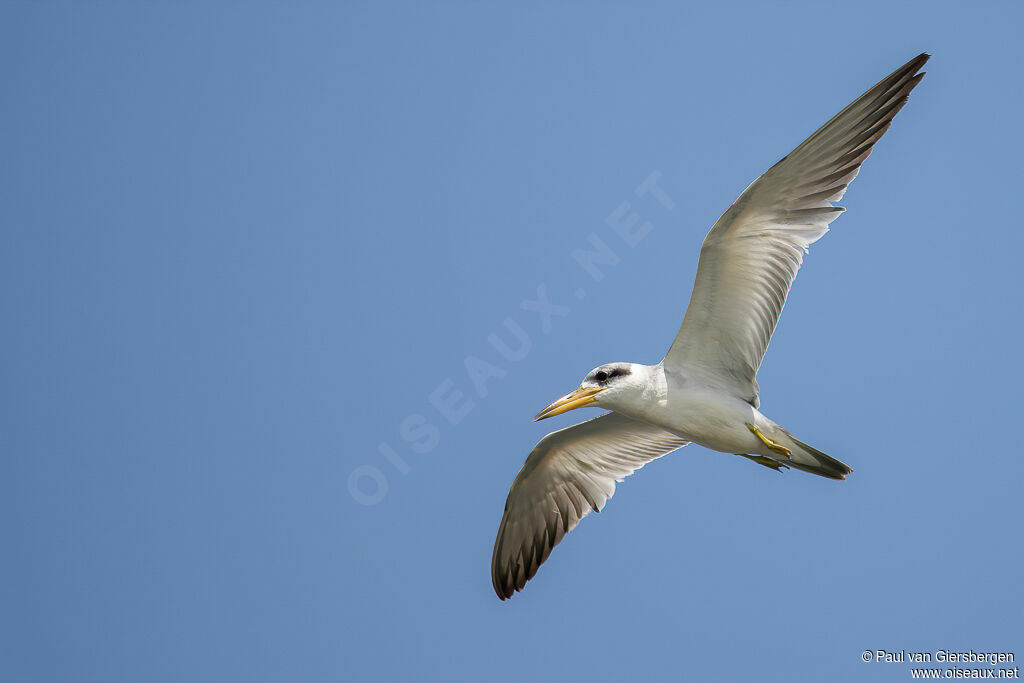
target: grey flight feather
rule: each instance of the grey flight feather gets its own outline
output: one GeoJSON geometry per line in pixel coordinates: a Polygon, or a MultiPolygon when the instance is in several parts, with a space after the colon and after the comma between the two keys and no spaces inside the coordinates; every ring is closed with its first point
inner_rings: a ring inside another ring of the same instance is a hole
{"type": "Polygon", "coordinates": [[[752,183],[714,225],[702,246],[694,287],[685,317],[664,362],[667,370],[680,366],[703,370],[734,389],[735,393],[757,407],[758,388],[755,377],[806,249],[827,232],[829,224],[844,210],[831,203],[840,200],[862,165],[924,74],[918,72],[930,56],[923,53],[889,75],[840,112],[752,183]]]}
{"type": "Polygon", "coordinates": [[[499,598],[506,599],[524,587],[553,549],[591,510],[600,511],[614,493],[616,483],[651,461],[687,444],[686,440],[666,430],[612,412],[548,435],[537,444],[512,484],[496,539],[492,557],[492,583],[499,598]]]}

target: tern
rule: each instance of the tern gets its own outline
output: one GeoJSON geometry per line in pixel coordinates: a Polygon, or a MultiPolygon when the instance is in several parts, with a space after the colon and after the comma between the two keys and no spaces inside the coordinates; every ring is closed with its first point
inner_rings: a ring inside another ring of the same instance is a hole
{"type": "Polygon", "coordinates": [[[531,452],[510,488],[492,554],[492,583],[502,601],[523,589],[562,538],[591,511],[600,511],[615,492],[616,484],[649,462],[693,442],[716,451],[739,455],[772,469],[794,468],[839,481],[852,472],[850,467],[798,439],[759,411],[759,388],[755,378],[790,289],[808,247],[822,237],[843,208],[835,205],[925,73],[919,71],[930,57],[925,52],[906,63],[859,97],[753,182],[712,227],[702,245],[691,298],[681,326],[664,359],[654,366],[617,361],[591,370],[577,389],[552,403],[534,418],[540,420],[588,405],[611,411],[544,437],[531,452]]]}

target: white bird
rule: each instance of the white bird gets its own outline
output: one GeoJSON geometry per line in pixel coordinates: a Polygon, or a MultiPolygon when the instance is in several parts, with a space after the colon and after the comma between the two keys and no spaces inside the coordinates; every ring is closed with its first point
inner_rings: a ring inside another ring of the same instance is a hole
{"type": "Polygon", "coordinates": [[[492,555],[492,582],[497,595],[503,600],[522,590],[561,539],[591,510],[600,511],[623,478],[655,459],[692,442],[717,451],[741,455],[776,470],[791,467],[841,481],[852,471],[847,465],[802,442],[760,412],[756,374],[805,251],[828,231],[828,226],[844,209],[831,203],[839,200],[924,73],[919,71],[930,56],[922,53],[879,82],[754,181],[712,227],[702,246],[691,299],[680,328],[665,358],[659,364],[611,363],[592,370],[576,390],[550,404],[534,419],[544,419],[588,404],[610,410],[606,414],[545,436],[535,447],[511,486],[492,555]]]}

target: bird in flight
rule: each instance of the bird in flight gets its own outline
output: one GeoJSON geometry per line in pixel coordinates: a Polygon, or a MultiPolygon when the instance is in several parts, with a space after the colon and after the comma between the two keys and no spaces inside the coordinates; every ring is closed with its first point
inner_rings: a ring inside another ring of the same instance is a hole
{"type": "Polygon", "coordinates": [[[536,446],[511,485],[493,549],[491,582],[502,601],[522,589],[555,547],[591,510],[600,511],[623,479],[647,463],[692,442],[720,452],[736,454],[773,469],[794,468],[840,481],[852,471],[847,465],[801,441],[760,412],[756,375],[790,288],[809,246],[823,236],[843,208],[835,205],[925,73],[920,71],[930,55],[922,53],[876,84],[754,181],[715,223],[703,243],[690,301],[680,328],[663,361],[653,366],[624,362],[605,364],[589,372],[577,389],[553,402],[536,416],[537,421],[588,405],[610,410],[603,415],[547,435],[536,446]]]}

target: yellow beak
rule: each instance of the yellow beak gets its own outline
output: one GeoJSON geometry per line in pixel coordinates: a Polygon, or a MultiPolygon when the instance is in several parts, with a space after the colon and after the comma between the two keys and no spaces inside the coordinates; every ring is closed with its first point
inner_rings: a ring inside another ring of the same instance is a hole
{"type": "Polygon", "coordinates": [[[558,415],[571,410],[585,406],[596,401],[596,395],[605,389],[601,387],[589,387],[585,388],[581,386],[574,391],[562,397],[555,401],[539,413],[534,419],[535,421],[558,415]]]}

